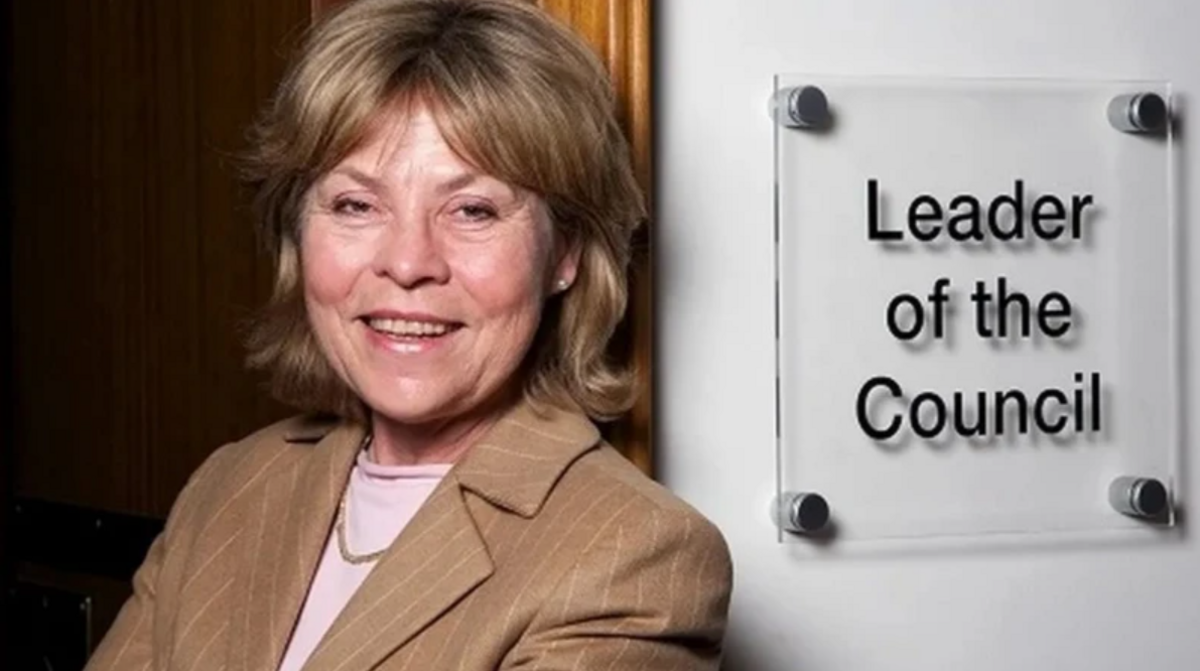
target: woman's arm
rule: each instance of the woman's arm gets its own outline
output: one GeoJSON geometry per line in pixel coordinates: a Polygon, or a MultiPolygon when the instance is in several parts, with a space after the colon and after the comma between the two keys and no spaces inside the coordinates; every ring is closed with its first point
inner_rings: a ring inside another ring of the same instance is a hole
{"type": "Polygon", "coordinates": [[[115,621],[89,660],[84,671],[138,671],[151,668],[154,657],[154,629],[156,597],[160,571],[167,557],[175,553],[182,531],[192,524],[195,493],[216,460],[214,453],[191,477],[177,498],[168,517],[165,529],[153,542],[142,564],[136,572],[132,581],[133,593],[123,606],[115,621]]]}
{"type": "Polygon", "coordinates": [[[114,623],[85,667],[85,671],[105,671],[121,669],[137,670],[148,668],[153,657],[152,634],[152,625],[156,583],[164,552],[165,536],[164,532],[156,538],[133,579],[133,595],[126,601],[114,623]]]}
{"type": "Polygon", "coordinates": [[[621,527],[606,536],[602,546],[585,551],[577,564],[563,579],[501,667],[501,671],[588,671],[592,669],[710,671],[718,669],[732,583],[732,570],[727,547],[716,527],[692,511],[659,509],[641,522],[621,527]]]}

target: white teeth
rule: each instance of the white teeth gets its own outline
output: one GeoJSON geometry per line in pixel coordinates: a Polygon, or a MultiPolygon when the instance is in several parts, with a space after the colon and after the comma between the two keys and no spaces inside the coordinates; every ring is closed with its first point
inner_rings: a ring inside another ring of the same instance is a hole
{"type": "Polygon", "coordinates": [[[442,335],[450,331],[450,325],[442,323],[425,322],[389,319],[368,319],[367,323],[372,329],[394,335],[407,336],[425,336],[442,335]]]}

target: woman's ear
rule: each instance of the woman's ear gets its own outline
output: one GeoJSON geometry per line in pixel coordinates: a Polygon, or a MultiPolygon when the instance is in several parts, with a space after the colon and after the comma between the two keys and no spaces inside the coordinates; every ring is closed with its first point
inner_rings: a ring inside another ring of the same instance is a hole
{"type": "Polygon", "coordinates": [[[564,293],[576,282],[582,251],[582,242],[579,235],[569,237],[556,232],[554,250],[555,257],[550,280],[549,294],[564,293]]]}

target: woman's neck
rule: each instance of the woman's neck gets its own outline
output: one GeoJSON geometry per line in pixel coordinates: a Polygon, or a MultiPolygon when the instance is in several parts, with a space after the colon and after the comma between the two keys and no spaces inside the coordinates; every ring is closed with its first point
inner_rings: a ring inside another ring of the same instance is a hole
{"type": "Polygon", "coordinates": [[[507,409],[507,405],[482,407],[468,414],[447,419],[417,424],[400,422],[376,413],[372,413],[370,423],[372,436],[369,451],[370,460],[382,465],[408,465],[450,463],[456,462],[494,425],[507,409]]]}

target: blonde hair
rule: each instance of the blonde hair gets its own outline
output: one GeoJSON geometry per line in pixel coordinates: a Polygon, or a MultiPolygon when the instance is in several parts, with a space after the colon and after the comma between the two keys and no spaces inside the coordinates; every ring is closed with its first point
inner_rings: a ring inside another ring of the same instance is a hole
{"type": "Polygon", "coordinates": [[[582,250],[578,274],[570,291],[549,299],[524,369],[524,394],[532,403],[580,409],[596,419],[609,419],[628,409],[634,401],[633,374],[605,357],[608,343],[626,308],[631,234],[645,218],[644,202],[631,167],[627,144],[615,118],[612,86],[599,60],[579,38],[536,7],[514,0],[357,0],[316,26],[253,130],[252,145],[246,157],[246,178],[253,190],[259,235],[277,260],[274,293],[254,324],[248,343],[250,365],[269,371],[274,396],[301,409],[363,419],[367,410],[331,368],[319,348],[306,315],[298,250],[303,203],[311,186],[364,140],[372,121],[403,103],[419,100],[429,106],[446,141],[461,157],[492,176],[537,194],[545,202],[556,230],[582,250]]]}

